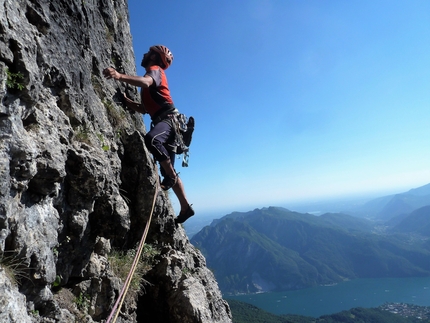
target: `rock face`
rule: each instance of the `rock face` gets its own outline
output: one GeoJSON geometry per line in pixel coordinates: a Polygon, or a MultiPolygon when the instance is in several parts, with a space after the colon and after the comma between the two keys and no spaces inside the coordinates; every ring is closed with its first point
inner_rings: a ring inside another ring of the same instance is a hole
{"type": "MultiPolygon", "coordinates": [[[[111,66],[130,74],[135,74],[134,57],[128,20],[128,9],[126,0],[55,0],[26,0],[22,1],[0,0],[0,298],[0,322],[105,322],[125,280],[113,268],[113,251],[118,250],[125,254],[134,251],[150,215],[158,174],[153,162],[144,145],[145,128],[140,115],[127,113],[122,106],[120,92],[125,92],[131,97],[137,97],[137,90],[101,76],[103,68],[111,66]]],[[[136,291],[126,298],[117,322],[231,322],[230,309],[222,297],[212,273],[207,269],[204,257],[190,243],[183,229],[174,225],[172,208],[167,194],[160,192],[157,197],[146,245],[155,253],[146,259],[143,279],[136,291]]]]}

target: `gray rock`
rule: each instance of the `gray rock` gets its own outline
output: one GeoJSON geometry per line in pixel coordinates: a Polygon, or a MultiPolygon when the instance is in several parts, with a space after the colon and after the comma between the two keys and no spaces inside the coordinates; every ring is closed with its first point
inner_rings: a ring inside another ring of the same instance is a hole
{"type": "MultiPolygon", "coordinates": [[[[126,278],[114,270],[113,250],[118,250],[124,254],[134,253],[149,217],[159,173],[144,145],[145,126],[140,115],[127,112],[120,103],[122,91],[132,98],[138,98],[136,89],[102,77],[102,70],[109,65],[129,74],[135,74],[135,60],[129,26],[127,2],[122,0],[22,1],[0,0],[0,142],[0,322],[102,322],[107,318],[126,278]]],[[[149,317],[155,322],[231,322],[231,314],[227,303],[223,300],[213,275],[206,267],[205,259],[190,243],[182,227],[175,227],[174,214],[168,195],[160,191],[156,196],[155,209],[146,242],[148,250],[155,250],[154,255],[146,251],[141,261],[143,277],[133,291],[128,293],[117,322],[140,322],[149,317]]]]}
{"type": "Polygon", "coordinates": [[[28,323],[32,322],[30,317],[26,309],[26,297],[18,291],[18,287],[10,281],[9,277],[6,273],[7,268],[2,264],[0,268],[0,322],[8,323],[11,322],[17,322],[28,323]]]}

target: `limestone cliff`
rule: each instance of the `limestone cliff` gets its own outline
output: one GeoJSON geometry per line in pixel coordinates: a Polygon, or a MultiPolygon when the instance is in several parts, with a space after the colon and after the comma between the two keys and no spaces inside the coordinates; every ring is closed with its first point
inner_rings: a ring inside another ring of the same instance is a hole
{"type": "MultiPolygon", "coordinates": [[[[118,273],[125,255],[133,254],[149,216],[158,175],[143,142],[145,128],[140,115],[123,110],[120,93],[125,90],[131,98],[137,96],[137,90],[101,76],[103,67],[111,66],[132,75],[135,71],[126,0],[0,0],[0,299],[0,322],[105,322],[123,284],[124,277],[118,273]]],[[[161,192],[156,197],[156,204],[140,274],[144,275],[124,304],[117,322],[232,322],[228,303],[223,300],[213,275],[206,267],[204,256],[190,244],[182,227],[176,227],[168,194],[161,192]]]]}

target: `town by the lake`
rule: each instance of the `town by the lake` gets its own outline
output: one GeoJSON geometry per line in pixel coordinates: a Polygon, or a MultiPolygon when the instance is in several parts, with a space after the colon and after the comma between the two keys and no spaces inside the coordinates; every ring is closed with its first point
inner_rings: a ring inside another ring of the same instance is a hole
{"type": "Polygon", "coordinates": [[[381,305],[379,308],[390,312],[396,314],[406,317],[414,317],[420,319],[429,319],[430,317],[430,306],[420,306],[411,304],[401,303],[388,303],[381,305]]]}

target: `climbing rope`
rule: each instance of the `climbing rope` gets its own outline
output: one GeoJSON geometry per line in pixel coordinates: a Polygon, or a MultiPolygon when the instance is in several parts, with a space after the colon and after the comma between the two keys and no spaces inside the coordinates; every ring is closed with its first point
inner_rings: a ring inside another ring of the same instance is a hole
{"type": "MultiPolygon", "coordinates": [[[[129,273],[127,277],[123,287],[113,308],[106,322],[107,323],[115,323],[120,311],[127,292],[129,288],[132,278],[135,272],[140,258],[142,253],[145,242],[149,229],[152,218],[153,213],[155,206],[156,199],[159,189],[159,179],[157,175],[156,184],[152,206],[149,218],[145,227],[145,229],[141,239],[133,262],[129,273]]],[[[154,160],[155,174],[158,174],[157,166],[154,160]]]]}

